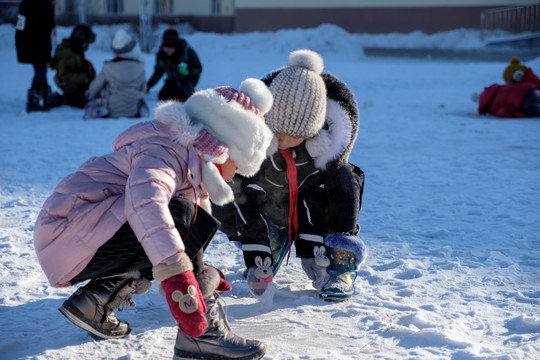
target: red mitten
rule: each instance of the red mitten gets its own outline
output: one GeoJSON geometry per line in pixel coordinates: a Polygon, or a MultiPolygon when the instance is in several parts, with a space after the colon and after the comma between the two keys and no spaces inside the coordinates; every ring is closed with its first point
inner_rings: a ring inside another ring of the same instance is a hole
{"type": "Polygon", "coordinates": [[[207,309],[196,279],[192,270],[190,270],[170,277],[162,281],[161,285],[166,295],[166,299],[168,303],[170,310],[180,329],[183,333],[191,337],[198,337],[205,333],[207,326],[207,321],[205,315],[207,309]]]}
{"type": "MultiPolygon", "coordinates": [[[[232,286],[227,282],[224,275],[221,270],[218,269],[212,266],[215,270],[216,269],[220,277],[220,281],[218,286],[216,289],[217,291],[222,292],[228,291],[232,290],[232,286]]],[[[211,266],[211,265],[206,264],[206,265],[211,266]]]]}

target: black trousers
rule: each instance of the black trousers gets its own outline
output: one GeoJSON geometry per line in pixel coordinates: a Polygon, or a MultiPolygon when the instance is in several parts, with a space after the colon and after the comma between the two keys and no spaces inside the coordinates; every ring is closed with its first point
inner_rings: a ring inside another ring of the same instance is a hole
{"type": "Polygon", "coordinates": [[[40,92],[44,89],[48,87],[47,76],[47,66],[44,62],[44,64],[33,64],[34,74],[31,85],[31,89],[40,92]]]}
{"type": "Polygon", "coordinates": [[[176,86],[175,82],[172,80],[166,80],[164,86],[160,91],[158,95],[158,99],[162,101],[173,100],[180,102],[185,102],[191,94],[187,94],[176,86]]]}
{"type": "MultiPolygon", "coordinates": [[[[142,246],[127,221],[106,243],[99,248],[87,266],[77,275],[71,279],[72,284],[86,280],[121,275],[134,270],[140,271],[142,276],[152,280],[152,265],[142,246]]],[[[204,251],[220,226],[220,222],[205,210],[191,202],[182,198],[173,198],[169,204],[169,208],[175,223],[175,226],[183,239],[186,253],[193,263],[195,273],[202,268],[204,251]]]]}
{"type": "Polygon", "coordinates": [[[525,96],[521,106],[521,111],[529,117],[540,117],[540,90],[536,89],[532,89],[525,96]]]}

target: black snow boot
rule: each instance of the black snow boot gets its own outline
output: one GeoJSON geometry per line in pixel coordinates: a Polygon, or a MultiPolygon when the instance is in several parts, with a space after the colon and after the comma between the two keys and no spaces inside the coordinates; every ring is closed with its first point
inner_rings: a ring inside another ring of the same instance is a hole
{"type": "Polygon", "coordinates": [[[45,107],[40,104],[40,95],[38,91],[33,89],[29,89],[27,95],[27,99],[26,110],[27,112],[38,111],[43,111],[47,110],[45,107]]]}
{"type": "Polygon", "coordinates": [[[80,288],[62,304],[59,310],[64,316],[74,324],[87,331],[92,335],[107,339],[120,338],[130,333],[131,329],[128,323],[117,319],[113,311],[117,309],[121,310],[127,306],[135,307],[135,302],[130,298],[134,292],[141,293],[150,288],[150,281],[144,278],[136,278],[121,276],[105,278],[91,280],[88,284],[80,288]]]}
{"type": "Polygon", "coordinates": [[[197,338],[189,337],[178,330],[175,347],[174,360],[191,359],[222,360],[243,360],[260,359],[264,356],[266,349],[262,343],[256,340],[248,340],[237,335],[232,332],[226,319],[225,313],[222,306],[218,301],[222,301],[219,295],[215,295],[205,301],[208,309],[206,315],[208,326],[206,332],[201,336],[197,338]]]}
{"type": "Polygon", "coordinates": [[[63,105],[65,101],[64,97],[60,94],[56,92],[53,92],[50,86],[46,86],[42,91],[41,96],[43,100],[43,107],[47,109],[49,109],[63,105]]]}
{"type": "MultiPolygon", "coordinates": [[[[224,302],[220,296],[219,291],[213,291],[213,295],[207,296],[208,284],[216,284],[216,278],[206,277],[209,281],[201,281],[201,277],[197,276],[204,297],[207,308],[206,318],[208,322],[207,330],[202,336],[195,338],[189,337],[178,329],[173,360],[190,359],[221,360],[250,360],[260,359],[264,356],[266,349],[263,343],[256,340],[249,340],[241,337],[233,333],[230,328],[226,318],[226,314],[220,302],[224,302]]],[[[223,275],[216,270],[216,274],[223,275]]]]}

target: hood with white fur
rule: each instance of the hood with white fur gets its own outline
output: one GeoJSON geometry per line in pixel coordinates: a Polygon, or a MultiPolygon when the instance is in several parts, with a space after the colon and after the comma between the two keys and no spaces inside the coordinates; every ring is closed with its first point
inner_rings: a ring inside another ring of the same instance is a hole
{"type": "MultiPolygon", "coordinates": [[[[169,101],[160,104],[155,111],[156,120],[167,127],[171,138],[176,144],[183,146],[192,146],[196,147],[196,142],[201,132],[204,128],[201,124],[192,122],[186,112],[184,103],[169,101]]],[[[214,163],[223,163],[225,158],[221,157],[213,158],[209,161],[205,154],[201,154],[201,176],[202,182],[212,202],[218,205],[222,205],[234,201],[234,196],[232,190],[223,179],[214,163]]]]}

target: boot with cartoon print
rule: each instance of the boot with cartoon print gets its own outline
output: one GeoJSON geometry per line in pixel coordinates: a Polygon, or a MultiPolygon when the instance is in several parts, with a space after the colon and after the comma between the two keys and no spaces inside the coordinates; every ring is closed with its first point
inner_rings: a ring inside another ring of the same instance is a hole
{"type": "Polygon", "coordinates": [[[301,264],[304,271],[312,282],[313,288],[320,290],[327,283],[330,278],[327,269],[330,265],[330,261],[326,254],[326,248],[323,246],[315,246],[313,249],[314,254],[313,258],[301,258],[301,264]]]}
{"type": "Polygon", "coordinates": [[[206,317],[208,323],[206,332],[198,338],[189,337],[178,329],[173,360],[192,359],[225,360],[241,359],[250,360],[260,359],[264,356],[266,349],[264,344],[256,340],[249,340],[234,334],[231,330],[226,317],[226,313],[222,304],[224,302],[220,295],[223,291],[227,291],[232,288],[224,278],[223,274],[215,268],[205,265],[203,271],[196,275],[207,308],[206,317]]]}
{"type": "Polygon", "coordinates": [[[367,250],[362,240],[356,236],[341,234],[330,234],[325,236],[325,254],[329,261],[329,264],[326,270],[329,276],[328,280],[322,287],[319,293],[319,298],[330,301],[344,301],[349,299],[353,296],[355,289],[354,283],[356,279],[358,269],[365,259],[367,255],[367,250]]]}
{"type": "Polygon", "coordinates": [[[290,246],[287,232],[283,229],[277,227],[271,223],[268,223],[271,257],[258,258],[260,259],[256,266],[245,270],[244,272],[244,276],[247,280],[248,285],[251,291],[254,295],[259,297],[263,295],[269,286],[278,272],[283,261],[289,252],[290,246]]]}
{"type": "Polygon", "coordinates": [[[261,296],[265,292],[269,285],[273,281],[272,260],[268,255],[264,260],[258,255],[255,259],[256,266],[248,268],[247,277],[247,283],[252,293],[256,296],[261,296]]]}

